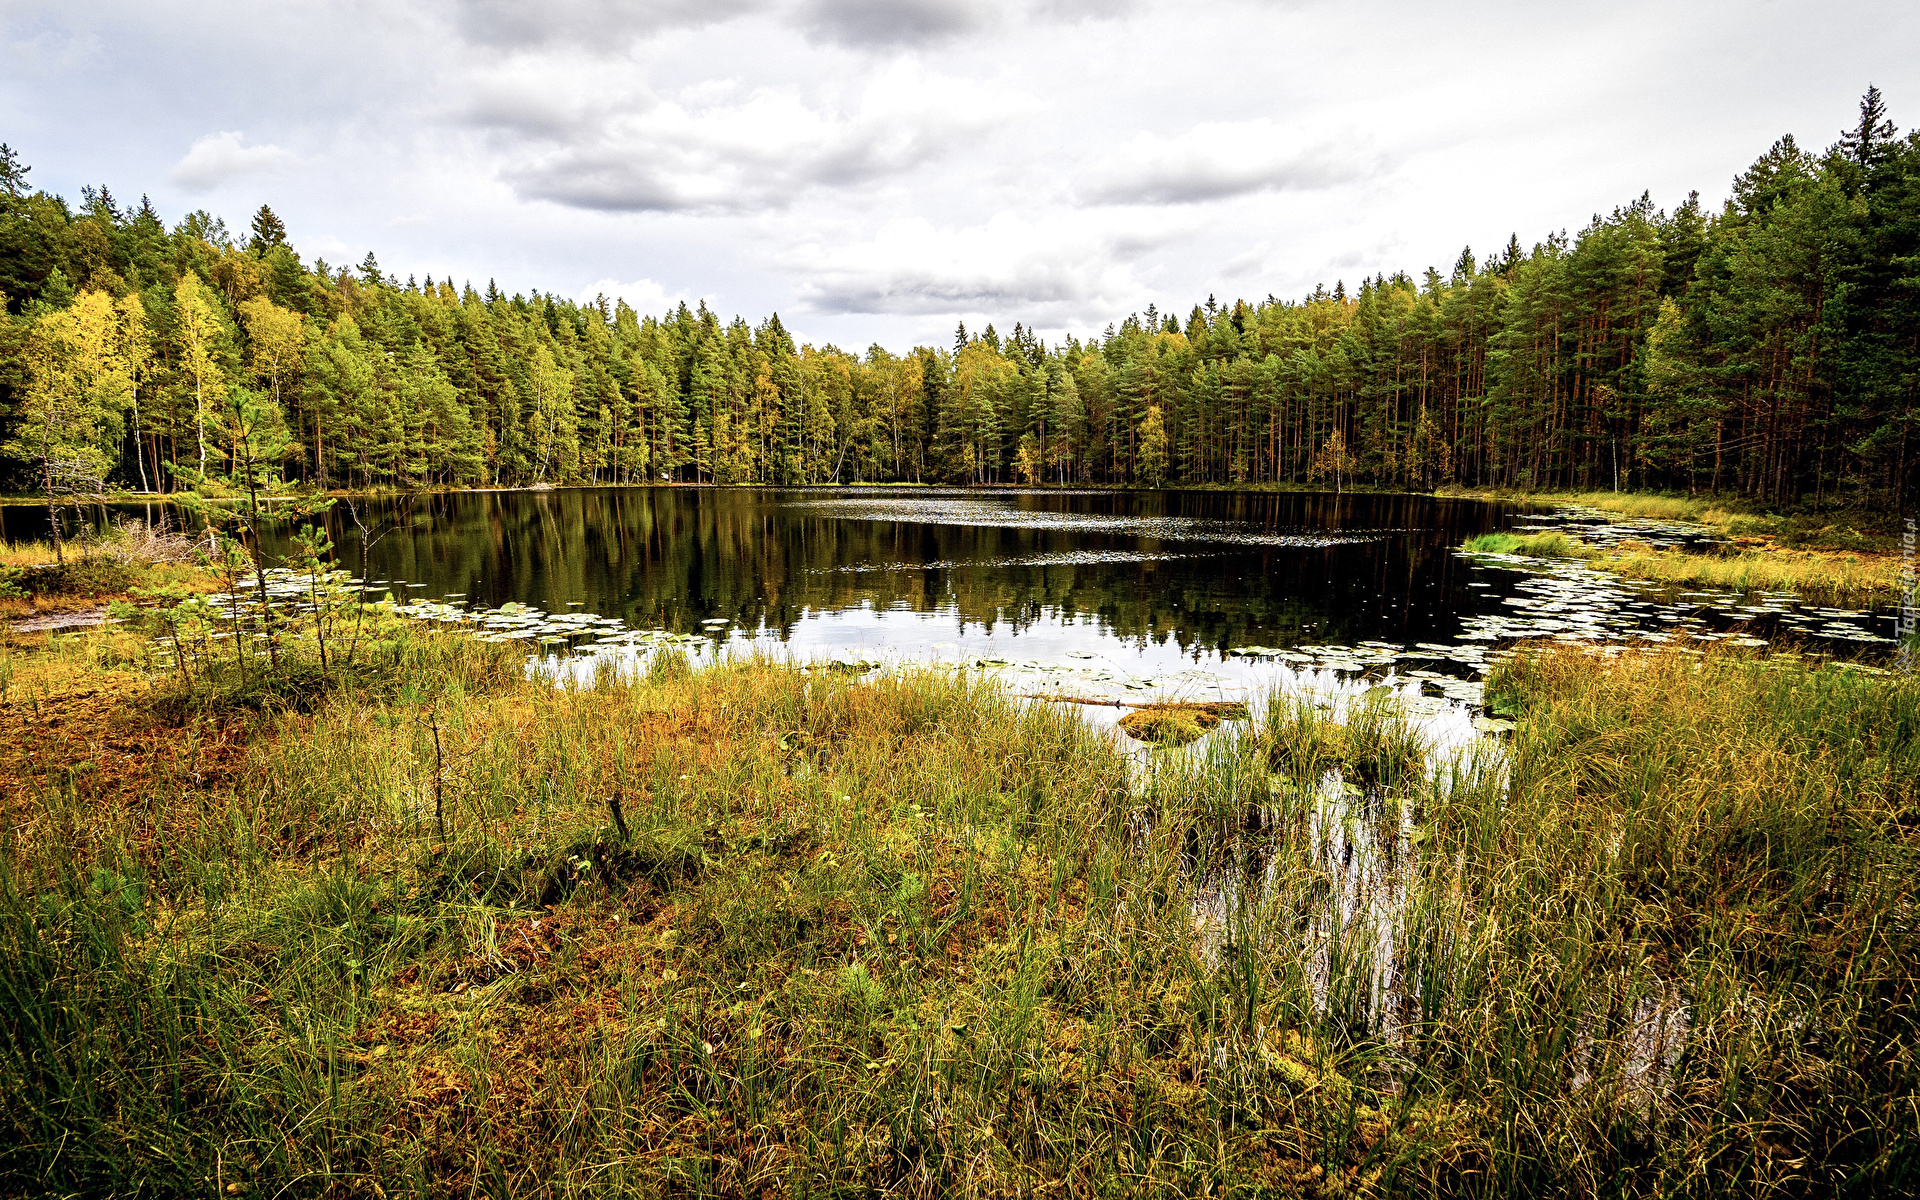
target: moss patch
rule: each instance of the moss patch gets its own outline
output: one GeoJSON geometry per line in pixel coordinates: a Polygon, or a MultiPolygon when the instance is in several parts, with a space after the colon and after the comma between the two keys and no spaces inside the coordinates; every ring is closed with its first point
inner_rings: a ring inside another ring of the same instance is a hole
{"type": "Polygon", "coordinates": [[[1247,705],[1231,702],[1176,702],[1143,706],[1120,719],[1119,727],[1133,738],[1169,746],[1178,746],[1192,743],[1225,720],[1242,720],[1248,717],[1247,705]]]}

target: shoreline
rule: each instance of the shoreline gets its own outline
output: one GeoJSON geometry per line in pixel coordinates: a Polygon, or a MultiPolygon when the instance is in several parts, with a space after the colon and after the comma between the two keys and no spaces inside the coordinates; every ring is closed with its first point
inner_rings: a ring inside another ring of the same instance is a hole
{"type": "MultiPolygon", "coordinates": [[[[767,491],[902,489],[1024,494],[1079,493],[1146,494],[1168,492],[1234,495],[1371,496],[1410,497],[1557,508],[1591,507],[1629,517],[1680,520],[1711,525],[1736,525],[1741,521],[1804,519],[1821,514],[1868,518],[1898,527],[1905,518],[1894,510],[1865,508],[1850,503],[1808,508],[1760,504],[1741,497],[1707,493],[1691,496],[1655,491],[1522,490],[1444,485],[1430,490],[1364,485],[1336,489],[1304,484],[1170,484],[1157,487],[1103,483],[947,483],[920,481],[863,481],[780,484],[678,481],[664,482],[421,488],[400,490],[335,489],[285,492],[264,499],[312,498],[386,500],[481,494],[534,494],[591,491],[681,491],[722,490],[767,491]]],[[[77,507],[179,503],[176,492],[115,492],[79,500],[77,507]]],[[[45,497],[29,494],[0,494],[0,507],[46,508],[45,497]]],[[[62,499],[55,508],[71,511],[77,503],[62,499]]],[[[1874,536],[1894,537],[1892,532],[1875,529],[1874,536]]],[[[208,499],[238,500],[239,494],[208,499]]]]}

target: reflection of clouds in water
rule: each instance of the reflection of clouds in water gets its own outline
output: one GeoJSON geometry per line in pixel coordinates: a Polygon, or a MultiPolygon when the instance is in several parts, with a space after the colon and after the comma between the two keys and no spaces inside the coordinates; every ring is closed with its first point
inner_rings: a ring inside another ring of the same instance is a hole
{"type": "Polygon", "coordinates": [[[988,568],[1105,565],[1170,561],[1201,556],[1120,552],[1079,551],[969,560],[942,560],[923,563],[900,562],[877,564],[860,564],[814,570],[808,573],[868,573],[922,570],[951,570],[967,568],[988,568]]]}
{"type": "Polygon", "coordinates": [[[1009,504],[977,500],[912,498],[895,501],[863,497],[800,503],[791,507],[818,511],[837,519],[905,522],[919,524],[1071,531],[1077,533],[1112,533],[1171,540],[1203,541],[1250,545],[1315,548],[1376,542],[1392,530],[1371,530],[1348,533],[1270,534],[1249,532],[1234,522],[1178,517],[1130,517],[1016,509],[1009,504]]]}

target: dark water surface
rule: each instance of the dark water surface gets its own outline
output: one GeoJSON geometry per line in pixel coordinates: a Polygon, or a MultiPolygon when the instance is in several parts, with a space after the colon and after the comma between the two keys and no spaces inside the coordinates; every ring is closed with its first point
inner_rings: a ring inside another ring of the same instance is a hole
{"type": "Polygon", "coordinates": [[[784,490],[703,488],[477,493],[357,502],[368,540],[343,506],[327,517],[342,563],[354,568],[366,543],[368,577],[424,585],[398,593],[431,600],[457,594],[473,606],[515,601],[558,613],[572,605],[644,628],[694,632],[717,618],[803,648],[846,644],[850,636],[876,646],[946,637],[1076,641],[1092,637],[1199,652],[1303,641],[1432,640],[1457,632],[1460,615],[1498,601],[1468,587],[1475,572],[1449,551],[1467,537],[1511,524],[1506,506],[1420,497],[1235,494],[1201,492],[1083,493],[861,488],[784,490]]]}

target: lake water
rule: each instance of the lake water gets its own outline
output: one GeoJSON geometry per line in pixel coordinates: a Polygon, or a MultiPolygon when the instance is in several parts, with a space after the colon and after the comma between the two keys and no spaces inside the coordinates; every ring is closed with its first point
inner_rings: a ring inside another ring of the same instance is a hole
{"type": "MultiPolygon", "coordinates": [[[[428,616],[471,620],[504,604],[529,608],[480,626],[487,636],[535,638],[557,632],[542,619],[597,613],[598,629],[680,634],[695,651],[755,648],[808,659],[961,661],[1009,672],[1021,684],[1118,697],[1230,698],[1276,682],[1376,680],[1387,674],[1433,701],[1462,707],[1478,700],[1478,675],[1517,637],[1609,642],[1687,637],[1755,642],[1782,636],[1855,658],[1889,650],[1892,617],[1800,605],[1791,598],[1650,589],[1577,567],[1464,555],[1457,549],[1469,536],[1568,521],[1593,538],[1593,516],[1419,496],[1195,492],[1017,491],[879,487],[775,490],[746,488],[591,489],[456,494],[344,501],[325,516],[341,562],[428,616]]],[[[578,634],[548,644],[553,653],[642,653],[646,646],[578,634]]],[[[0,537],[44,537],[44,511],[19,505],[0,512],[0,537]]],[[[1636,535],[1659,541],[1689,537],[1672,526],[1637,526],[1636,535]]],[[[285,548],[284,532],[268,544],[270,558],[285,548]]]]}
{"type": "MultiPolygon", "coordinates": [[[[1475,573],[1449,551],[1464,538],[1509,524],[1512,514],[1499,506],[1413,497],[857,489],[764,490],[718,488],[482,493],[358,504],[370,533],[369,577],[418,584],[412,594],[437,599],[453,594],[489,608],[511,600],[556,613],[576,605],[640,628],[696,632],[710,619],[772,638],[800,653],[856,647],[906,652],[948,639],[1038,653],[1089,647],[1134,653],[1158,646],[1186,658],[1205,658],[1238,646],[1301,641],[1430,640],[1450,633],[1460,614],[1490,603],[1467,586],[1475,573]]],[[[350,514],[339,508],[328,521],[344,564],[357,565],[363,539],[350,514]]]]}

